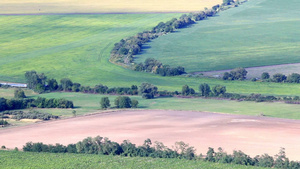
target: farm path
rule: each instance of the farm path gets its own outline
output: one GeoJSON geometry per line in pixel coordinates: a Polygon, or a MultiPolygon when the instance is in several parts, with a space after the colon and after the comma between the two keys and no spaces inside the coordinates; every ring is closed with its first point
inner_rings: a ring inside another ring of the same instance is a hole
{"type": "Polygon", "coordinates": [[[127,139],[136,144],[141,145],[145,139],[149,138],[153,141],[160,141],[170,148],[173,146],[176,141],[183,141],[196,148],[198,153],[206,153],[208,147],[216,148],[221,147],[230,154],[234,150],[240,150],[252,156],[259,155],[266,153],[273,155],[277,154],[281,146],[285,148],[288,157],[293,160],[300,160],[300,145],[298,144],[300,139],[300,121],[265,117],[223,114],[202,112],[180,111],[146,110],[132,110],[130,111],[121,111],[97,114],[67,119],[46,122],[20,127],[4,129],[0,129],[0,145],[4,145],[9,148],[19,147],[20,149],[27,142],[41,142],[49,144],[59,143],[64,144],[75,143],[87,137],[94,137],[99,135],[120,143],[127,139]]]}

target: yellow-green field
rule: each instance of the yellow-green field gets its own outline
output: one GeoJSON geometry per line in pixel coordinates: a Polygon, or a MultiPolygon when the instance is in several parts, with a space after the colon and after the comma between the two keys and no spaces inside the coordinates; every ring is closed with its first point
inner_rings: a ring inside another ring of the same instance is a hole
{"type": "Polygon", "coordinates": [[[205,7],[209,8],[216,4],[220,4],[223,0],[178,0],[174,1],[168,0],[112,0],[108,1],[102,0],[42,0],[44,1],[36,0],[0,0],[0,14],[8,14],[17,13],[21,14],[28,13],[117,13],[140,12],[185,12],[198,11],[204,9],[205,7]]]}

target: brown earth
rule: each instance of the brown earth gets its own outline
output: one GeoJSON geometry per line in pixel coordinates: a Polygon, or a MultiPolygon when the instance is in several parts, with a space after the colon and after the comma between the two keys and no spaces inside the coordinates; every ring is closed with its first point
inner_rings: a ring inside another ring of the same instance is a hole
{"type": "Polygon", "coordinates": [[[108,1],[100,0],[39,0],[0,0],[0,14],[19,14],[42,13],[115,13],[148,12],[187,12],[203,10],[205,7],[209,8],[214,5],[222,3],[222,0],[178,0],[174,1],[168,0],[110,0],[108,1]]]}
{"type": "Polygon", "coordinates": [[[21,127],[2,129],[0,131],[0,146],[4,145],[8,148],[21,147],[27,142],[41,142],[49,144],[59,143],[64,144],[75,143],[89,136],[94,137],[98,135],[110,138],[113,141],[121,142],[126,139],[140,146],[145,139],[149,138],[153,141],[159,141],[171,148],[176,141],[183,141],[195,147],[198,153],[206,153],[208,147],[216,148],[221,147],[230,154],[234,150],[240,150],[252,156],[259,155],[265,153],[272,155],[277,154],[281,146],[285,148],[288,157],[293,160],[300,160],[300,121],[265,117],[222,114],[201,112],[179,111],[151,110],[137,111],[122,111],[96,114],[92,115],[61,120],[45,122],[21,127]]]}

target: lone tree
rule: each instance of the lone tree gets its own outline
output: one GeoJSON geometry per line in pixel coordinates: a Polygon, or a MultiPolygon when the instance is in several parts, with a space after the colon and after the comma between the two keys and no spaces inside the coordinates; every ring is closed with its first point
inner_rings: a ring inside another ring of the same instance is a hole
{"type": "Polygon", "coordinates": [[[213,93],[217,96],[222,95],[220,94],[224,95],[226,92],[226,87],[225,86],[217,85],[213,87],[213,93]]]}
{"type": "Polygon", "coordinates": [[[189,88],[189,86],[188,85],[184,85],[182,88],[182,95],[185,96],[191,95],[195,94],[195,90],[193,88],[189,88]]]}
{"type": "Polygon", "coordinates": [[[185,96],[186,96],[190,94],[190,89],[188,85],[184,85],[182,88],[182,95],[185,96]]]}
{"type": "Polygon", "coordinates": [[[64,78],[60,80],[62,87],[64,91],[71,90],[73,84],[71,80],[67,78],[64,78]]]}
{"type": "Polygon", "coordinates": [[[108,97],[102,97],[100,101],[101,110],[102,109],[106,109],[110,107],[110,101],[108,97]]]}
{"type": "Polygon", "coordinates": [[[278,83],[283,82],[288,78],[284,75],[280,73],[276,73],[278,74],[274,74],[273,77],[273,81],[278,83]]]}
{"type": "Polygon", "coordinates": [[[32,70],[33,71],[28,71],[25,73],[25,77],[27,85],[29,89],[33,89],[35,91],[39,90],[37,91],[40,93],[44,92],[45,88],[45,85],[47,78],[42,72],[42,74],[38,74],[36,71],[32,70]]]}
{"type": "Polygon", "coordinates": [[[211,91],[210,86],[208,84],[204,83],[202,84],[200,84],[199,88],[200,94],[201,92],[201,95],[206,97],[210,95],[211,91]]]}
{"type": "Polygon", "coordinates": [[[269,73],[267,72],[263,72],[261,76],[261,79],[266,80],[264,79],[269,79],[270,77],[269,73]]]}
{"type": "Polygon", "coordinates": [[[243,68],[237,68],[233,69],[230,73],[230,75],[231,73],[234,79],[232,80],[245,80],[246,78],[246,76],[248,72],[243,68]]]}
{"type": "Polygon", "coordinates": [[[229,72],[231,73],[225,72],[223,76],[223,80],[245,80],[246,78],[246,76],[248,72],[247,73],[246,69],[242,68],[236,68],[231,71],[229,72]]]}
{"type": "Polygon", "coordinates": [[[139,94],[142,95],[142,98],[149,99],[155,98],[154,97],[158,89],[157,87],[152,84],[148,83],[142,83],[140,87],[139,88],[139,94]]]}
{"type": "Polygon", "coordinates": [[[139,103],[137,100],[133,99],[131,102],[132,109],[133,108],[137,108],[137,107],[139,103]]]}
{"type": "Polygon", "coordinates": [[[14,98],[21,99],[22,98],[26,98],[26,96],[23,90],[21,89],[16,89],[14,92],[14,98]]]}
{"type": "Polygon", "coordinates": [[[118,108],[129,108],[133,107],[131,106],[132,102],[131,104],[131,99],[127,96],[120,96],[116,98],[114,102],[117,109],[118,108]]]}

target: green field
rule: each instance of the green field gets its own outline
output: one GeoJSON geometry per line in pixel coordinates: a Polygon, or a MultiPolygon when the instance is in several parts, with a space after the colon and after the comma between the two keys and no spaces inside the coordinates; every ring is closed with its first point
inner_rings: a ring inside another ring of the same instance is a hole
{"type": "Polygon", "coordinates": [[[75,168],[94,169],[99,168],[112,169],[116,169],[120,168],[125,169],[142,169],[148,169],[152,168],[159,169],[164,169],[168,168],[177,169],[183,169],[181,168],[192,169],[196,168],[203,169],[235,169],[246,168],[253,169],[259,167],[251,167],[238,165],[228,164],[211,163],[207,162],[199,161],[188,160],[174,159],[160,159],[141,157],[132,157],[110,156],[97,155],[81,154],[64,154],[42,153],[20,152],[10,151],[6,151],[0,150],[0,157],[1,159],[0,164],[2,169],[15,168],[29,168],[33,169],[36,168],[40,169],[45,168],[75,168]]]}
{"type": "MultiPolygon", "coordinates": [[[[265,102],[259,103],[248,101],[240,102],[236,101],[193,98],[188,99],[186,98],[164,97],[147,100],[148,99],[143,99],[139,96],[130,96],[131,98],[139,101],[138,109],[152,109],[175,110],[182,110],[201,111],[208,112],[225,113],[232,114],[251,115],[256,116],[262,114],[269,117],[285,118],[294,119],[300,119],[299,109],[299,105],[293,104],[277,103],[279,102],[271,103],[265,102]]],[[[38,95],[30,93],[31,92],[27,91],[29,97],[38,98],[36,97],[55,98],[64,98],[73,101],[75,106],[76,114],[78,115],[82,115],[90,113],[101,112],[99,101],[104,95],[94,94],[72,93],[50,93],[38,95]]],[[[63,117],[69,117],[73,116],[72,109],[40,109],[39,111],[50,113],[56,115],[63,117]]],[[[7,96],[6,98],[11,98],[12,94],[9,95],[9,93],[13,93],[13,89],[0,89],[0,97],[2,97],[4,92],[7,96]]],[[[106,95],[109,97],[112,106],[114,106],[113,101],[118,96],[110,95],[106,95]]]]}
{"type": "MultiPolygon", "coordinates": [[[[70,78],[74,81],[85,85],[89,85],[93,86],[100,83],[110,86],[130,86],[134,84],[138,85],[144,82],[152,83],[158,86],[160,90],[176,90],[180,91],[182,86],[187,84],[196,89],[197,89],[200,83],[208,83],[211,85],[221,84],[226,86],[228,92],[251,94],[249,93],[259,93],[273,95],[300,95],[300,86],[296,84],[283,84],[243,82],[225,82],[220,80],[200,78],[176,77],[163,77],[156,75],[140,72],[135,72],[113,64],[108,61],[113,44],[126,37],[131,36],[141,31],[149,29],[161,21],[165,21],[182,14],[132,14],[84,15],[36,15],[14,16],[0,16],[0,21],[2,25],[0,28],[0,58],[0,80],[14,82],[25,82],[24,75],[25,71],[34,70],[45,73],[50,78],[60,79],[66,77],[70,78]]],[[[225,11],[228,12],[238,9],[238,8],[225,11]]],[[[214,21],[211,17],[210,20],[202,22],[214,21]]],[[[184,29],[184,31],[193,30],[192,29],[184,29]]],[[[176,36],[176,34],[164,36],[176,36]]]]}
{"type": "Polygon", "coordinates": [[[136,59],[137,63],[141,62],[150,57],[156,58],[165,64],[184,66],[188,72],[205,71],[232,69],[238,67],[248,67],[294,63],[300,63],[300,43],[299,39],[300,35],[299,29],[300,25],[299,12],[300,1],[296,0],[287,1],[277,0],[251,0],[237,8],[233,8],[219,13],[219,16],[211,18],[207,20],[199,22],[190,28],[180,30],[176,33],[161,37],[148,44],[150,48],[144,50],[143,54],[136,59]]]}
{"type": "MultiPolygon", "coordinates": [[[[220,100],[208,99],[196,98],[190,99],[182,98],[166,97],[151,99],[143,99],[139,96],[132,96],[131,98],[139,101],[139,105],[138,108],[143,109],[152,109],[175,110],[186,110],[197,111],[212,112],[233,114],[248,115],[252,115],[256,116],[262,113],[263,114],[269,117],[273,117],[295,119],[300,119],[299,109],[299,105],[292,104],[278,103],[266,103],[268,102],[259,103],[247,101],[241,102],[236,101],[220,100]]],[[[75,110],[80,114],[92,113],[96,111],[101,111],[99,101],[104,95],[91,94],[73,93],[51,93],[47,94],[38,95],[41,97],[52,98],[65,98],[69,100],[72,100],[77,108],[75,110]]],[[[118,96],[108,96],[113,106],[114,99],[118,96]]],[[[67,110],[65,114],[71,116],[71,110],[67,110]]]]}

